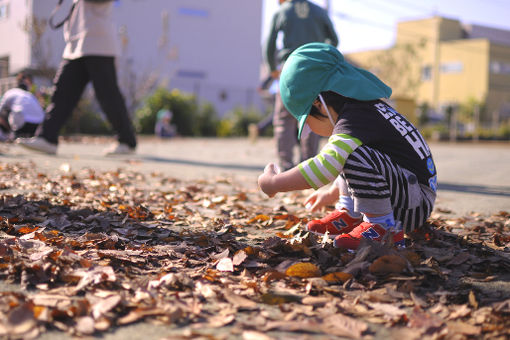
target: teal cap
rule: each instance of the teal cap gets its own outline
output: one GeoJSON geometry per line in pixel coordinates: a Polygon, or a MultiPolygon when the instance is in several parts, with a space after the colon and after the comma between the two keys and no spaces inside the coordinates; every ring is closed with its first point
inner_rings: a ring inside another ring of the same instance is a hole
{"type": "Polygon", "coordinates": [[[363,69],[354,66],[345,61],[344,57],[334,46],[323,43],[308,43],[294,50],[284,64],[280,77],[280,94],[283,102],[288,111],[298,120],[298,137],[299,139],[313,103],[320,93],[326,91],[333,91],[343,96],[363,101],[373,100],[381,98],[389,98],[392,92],[391,88],[386,85],[373,74],[363,69]]]}

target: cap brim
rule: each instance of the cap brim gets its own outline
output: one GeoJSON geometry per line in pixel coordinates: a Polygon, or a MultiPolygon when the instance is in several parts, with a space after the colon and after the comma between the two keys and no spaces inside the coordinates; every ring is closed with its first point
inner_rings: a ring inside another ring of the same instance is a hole
{"type": "Polygon", "coordinates": [[[300,138],[304,138],[307,136],[302,136],[304,127],[305,127],[307,118],[308,118],[312,105],[310,105],[305,112],[307,113],[305,114],[303,114],[298,120],[298,140],[302,139],[300,138]]]}
{"type": "Polygon", "coordinates": [[[312,131],[310,127],[307,123],[305,123],[301,132],[300,140],[301,139],[305,139],[309,136],[312,131]]]}

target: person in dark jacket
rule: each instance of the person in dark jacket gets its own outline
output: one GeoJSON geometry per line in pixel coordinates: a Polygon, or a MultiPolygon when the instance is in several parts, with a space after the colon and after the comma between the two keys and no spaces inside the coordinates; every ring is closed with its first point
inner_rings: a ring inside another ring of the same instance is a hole
{"type": "MultiPolygon", "coordinates": [[[[339,40],[326,10],[306,0],[279,0],[280,8],[273,16],[269,35],[265,44],[265,58],[272,78],[278,81],[281,68],[290,54],[297,48],[307,43],[314,42],[322,42],[337,47],[339,40]],[[277,38],[280,33],[283,34],[283,47],[277,51],[277,38]]],[[[291,116],[282,103],[280,94],[276,92],[273,121],[274,130],[280,167],[284,170],[291,168],[294,164],[293,157],[293,149],[298,142],[297,137],[297,127],[295,119],[291,116]]],[[[306,159],[316,154],[320,137],[312,133],[300,141],[300,161],[306,159]]]]}

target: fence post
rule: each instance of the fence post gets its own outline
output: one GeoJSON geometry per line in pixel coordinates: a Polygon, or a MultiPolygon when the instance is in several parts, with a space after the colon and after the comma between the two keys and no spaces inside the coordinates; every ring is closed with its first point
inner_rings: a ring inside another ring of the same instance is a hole
{"type": "Polygon", "coordinates": [[[473,138],[473,142],[478,142],[479,140],[479,136],[480,118],[480,107],[479,105],[475,105],[474,110],[474,125],[473,138]]]}
{"type": "Polygon", "coordinates": [[[457,111],[458,111],[456,106],[453,106],[452,108],[452,112],[450,118],[450,132],[449,130],[450,136],[449,135],[450,142],[456,142],[457,138],[457,111]]]}

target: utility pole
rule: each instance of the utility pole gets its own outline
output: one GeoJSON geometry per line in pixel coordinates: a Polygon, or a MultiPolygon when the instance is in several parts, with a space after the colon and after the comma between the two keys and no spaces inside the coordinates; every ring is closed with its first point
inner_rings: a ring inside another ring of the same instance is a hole
{"type": "Polygon", "coordinates": [[[436,20],[438,20],[436,24],[436,31],[433,38],[434,39],[433,44],[433,62],[432,75],[433,75],[432,82],[433,80],[432,89],[432,101],[434,109],[437,113],[439,110],[439,98],[440,76],[440,46],[441,20],[439,17],[435,17],[436,20]]]}
{"type": "Polygon", "coordinates": [[[325,0],[325,8],[329,16],[331,14],[330,11],[331,8],[330,4],[330,0],[325,0]]]}
{"type": "Polygon", "coordinates": [[[474,115],[473,120],[474,125],[473,138],[473,142],[477,142],[479,141],[479,137],[480,117],[480,105],[478,104],[476,104],[474,108],[474,115]]]}

